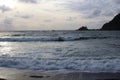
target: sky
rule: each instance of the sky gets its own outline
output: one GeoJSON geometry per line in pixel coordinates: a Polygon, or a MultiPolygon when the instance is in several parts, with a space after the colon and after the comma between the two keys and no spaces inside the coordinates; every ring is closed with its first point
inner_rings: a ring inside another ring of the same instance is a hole
{"type": "Polygon", "coordinates": [[[120,13],[120,0],[0,0],[0,30],[75,30],[82,26],[86,26],[90,29],[97,29],[101,28],[103,24],[110,21],[116,14],[120,13]]]}

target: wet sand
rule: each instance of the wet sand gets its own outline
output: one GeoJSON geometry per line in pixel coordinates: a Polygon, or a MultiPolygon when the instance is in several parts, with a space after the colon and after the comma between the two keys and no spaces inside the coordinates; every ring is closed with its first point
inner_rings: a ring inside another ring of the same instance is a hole
{"type": "Polygon", "coordinates": [[[105,72],[97,73],[81,72],[76,72],[60,71],[45,71],[29,70],[22,70],[7,68],[0,68],[0,80],[120,80],[120,73],[115,73],[105,72]]]}

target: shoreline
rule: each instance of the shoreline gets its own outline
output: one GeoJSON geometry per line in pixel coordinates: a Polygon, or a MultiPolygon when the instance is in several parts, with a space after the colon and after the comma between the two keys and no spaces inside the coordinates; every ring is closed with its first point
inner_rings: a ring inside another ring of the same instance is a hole
{"type": "Polygon", "coordinates": [[[102,72],[96,73],[90,72],[86,72],[70,71],[47,71],[31,70],[22,70],[11,68],[0,68],[0,80],[120,80],[120,72],[102,72]]]}

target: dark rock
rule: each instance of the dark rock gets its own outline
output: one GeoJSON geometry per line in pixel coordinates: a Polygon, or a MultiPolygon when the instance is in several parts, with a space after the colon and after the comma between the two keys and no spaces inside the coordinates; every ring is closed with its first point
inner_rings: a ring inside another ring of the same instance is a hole
{"type": "Polygon", "coordinates": [[[104,26],[100,29],[103,30],[120,30],[120,13],[114,17],[113,20],[112,20],[109,22],[103,25],[104,26]]]}
{"type": "Polygon", "coordinates": [[[87,30],[89,29],[85,26],[83,26],[79,28],[78,31],[81,30],[87,30]]]}
{"type": "Polygon", "coordinates": [[[32,75],[29,77],[34,78],[46,78],[51,76],[39,75],[41,76],[36,75],[32,75]]]}
{"type": "Polygon", "coordinates": [[[8,80],[6,79],[0,78],[0,80],[8,80]]]}

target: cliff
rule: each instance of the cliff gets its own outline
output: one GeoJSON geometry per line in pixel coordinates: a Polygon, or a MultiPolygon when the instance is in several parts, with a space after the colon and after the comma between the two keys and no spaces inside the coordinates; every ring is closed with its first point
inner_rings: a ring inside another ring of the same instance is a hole
{"type": "Polygon", "coordinates": [[[103,25],[104,26],[100,29],[102,30],[120,30],[120,13],[114,17],[111,21],[103,25]]]}

